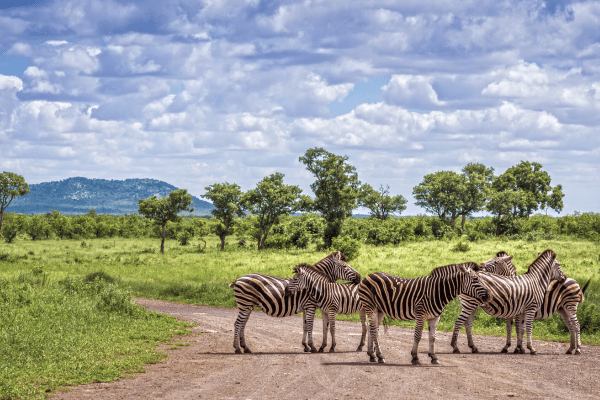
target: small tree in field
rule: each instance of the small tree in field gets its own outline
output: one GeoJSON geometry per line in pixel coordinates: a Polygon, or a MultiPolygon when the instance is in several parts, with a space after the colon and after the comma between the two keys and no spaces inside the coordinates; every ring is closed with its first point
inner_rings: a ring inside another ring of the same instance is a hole
{"type": "Polygon", "coordinates": [[[238,185],[226,182],[222,184],[217,183],[210,186],[205,187],[206,193],[200,197],[209,198],[215,207],[211,212],[214,217],[220,222],[215,225],[215,233],[221,240],[221,250],[223,250],[225,245],[225,238],[233,232],[234,216],[242,217],[244,215],[241,202],[243,193],[238,185]]]}
{"type": "Polygon", "coordinates": [[[387,219],[391,215],[395,213],[399,214],[406,209],[407,200],[402,195],[398,195],[393,197],[389,195],[389,185],[384,186],[382,184],[377,191],[368,184],[364,184],[361,188],[358,200],[359,205],[369,208],[371,216],[383,220],[387,219]]]}
{"type": "Polygon", "coordinates": [[[3,223],[4,211],[16,197],[29,193],[29,187],[22,176],[11,172],[4,172],[0,174],[0,231],[3,223]]]}
{"type": "Polygon", "coordinates": [[[266,239],[272,226],[279,222],[280,216],[284,215],[288,215],[303,208],[304,202],[301,196],[302,191],[298,186],[284,185],[283,180],[284,174],[277,172],[264,178],[258,183],[256,188],[248,191],[243,197],[244,206],[253,214],[257,216],[257,222],[259,230],[258,250],[262,250],[266,239]]]}
{"type": "Polygon", "coordinates": [[[139,198],[139,213],[148,219],[153,220],[161,224],[162,228],[161,241],[161,253],[164,253],[165,227],[168,221],[175,221],[178,217],[178,213],[183,211],[192,212],[194,211],[191,195],[187,193],[187,189],[179,189],[169,193],[168,197],[160,198],[153,196],[145,200],[139,198]]]}

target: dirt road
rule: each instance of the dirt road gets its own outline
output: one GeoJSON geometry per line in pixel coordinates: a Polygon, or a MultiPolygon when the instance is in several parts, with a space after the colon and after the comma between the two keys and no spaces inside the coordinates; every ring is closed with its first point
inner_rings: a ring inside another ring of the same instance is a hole
{"type": "MultiPolygon", "coordinates": [[[[183,399],[412,399],[427,397],[450,399],[528,398],[600,399],[600,347],[583,345],[581,357],[564,355],[568,344],[534,341],[538,356],[497,353],[504,344],[503,338],[475,336],[481,354],[470,354],[464,333],[458,338],[463,354],[453,354],[449,344],[451,333],[438,332],[435,346],[442,366],[431,366],[427,354],[427,336],[421,341],[420,356],[423,366],[415,367],[410,364],[413,330],[390,326],[388,335],[381,334],[380,340],[387,364],[369,364],[366,352],[355,353],[360,337],[360,323],[337,321],[337,353],[307,354],[301,349],[302,321],[300,317],[276,319],[259,312],[253,312],[246,329],[247,342],[255,354],[234,354],[232,329],[238,310],[187,305],[150,300],[140,300],[147,308],[172,315],[200,325],[192,329],[195,334],[182,340],[193,340],[190,346],[165,351],[171,356],[163,362],[145,367],[147,373],[110,383],[96,383],[77,387],[71,392],[57,394],[53,399],[125,399],[148,398],[183,399]]],[[[316,325],[315,345],[321,343],[321,323],[316,325]]]]}

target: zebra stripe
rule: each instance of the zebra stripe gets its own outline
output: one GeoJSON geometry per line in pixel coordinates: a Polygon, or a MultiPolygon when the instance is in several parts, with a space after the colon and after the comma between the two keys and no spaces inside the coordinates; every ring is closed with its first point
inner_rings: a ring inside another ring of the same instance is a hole
{"type": "MultiPolygon", "coordinates": [[[[579,303],[583,302],[584,298],[584,294],[590,282],[589,279],[582,290],[578,284],[573,278],[567,278],[562,285],[557,281],[552,281],[544,296],[544,300],[534,319],[544,319],[554,315],[557,311],[565,323],[569,330],[571,339],[570,346],[565,354],[573,354],[577,355],[581,354],[580,326],[577,317],[577,308],[579,303]]],[[[512,327],[513,319],[506,319],[507,327],[507,338],[506,345],[501,352],[507,352],[511,344],[512,327]]],[[[516,268],[509,260],[506,264],[508,268],[509,273],[496,272],[500,275],[511,276],[516,276],[516,268]]],[[[499,251],[496,255],[500,257],[508,255],[503,251],[499,251]]]]}
{"type": "MultiPolygon", "coordinates": [[[[292,296],[284,292],[291,278],[282,278],[256,273],[241,276],[229,286],[234,289],[234,294],[238,308],[238,316],[234,325],[234,339],[233,346],[236,353],[242,353],[241,346],[245,353],[252,353],[245,340],[245,327],[252,311],[257,306],[268,315],[275,317],[285,317],[304,312],[303,323],[303,338],[302,343],[306,352],[310,351],[316,352],[312,339],[312,328],[308,330],[307,319],[313,320],[317,304],[311,300],[307,291],[297,293],[292,296]],[[308,335],[308,345],[306,340],[308,335]]],[[[314,265],[315,269],[320,271],[333,282],[340,279],[356,282],[360,281],[360,274],[345,262],[346,258],[342,252],[334,252],[314,265]]]]}
{"type": "MultiPolygon", "coordinates": [[[[334,352],[336,347],[335,332],[335,322],[336,314],[351,314],[359,312],[362,326],[362,335],[357,351],[361,351],[365,343],[365,338],[367,330],[366,315],[359,302],[358,289],[358,284],[352,283],[331,283],[327,277],[308,265],[300,265],[295,267],[294,271],[296,274],[293,279],[289,282],[287,290],[293,294],[300,292],[304,290],[308,290],[312,299],[322,311],[323,325],[323,342],[318,352],[323,352],[327,344],[327,336],[328,326],[331,333],[332,339],[332,343],[329,352],[334,352]]],[[[312,329],[312,321],[307,320],[307,329],[312,329]]]]}
{"type": "Polygon", "coordinates": [[[437,269],[451,269],[452,273],[441,276],[426,276],[412,279],[408,279],[381,272],[371,274],[362,280],[359,286],[359,295],[360,301],[368,316],[370,327],[370,335],[368,341],[368,353],[371,362],[376,362],[374,350],[380,363],[385,362],[379,346],[378,335],[378,325],[384,314],[394,319],[407,320],[415,320],[414,344],[411,352],[413,365],[420,365],[417,351],[425,320],[427,320],[429,329],[429,354],[432,364],[439,364],[434,348],[435,338],[435,331],[441,314],[448,303],[460,294],[471,296],[484,302],[489,301],[489,291],[479,280],[479,274],[474,271],[479,271],[480,265],[473,263],[445,266],[437,269]]]}
{"type": "Polygon", "coordinates": [[[546,250],[531,264],[527,273],[514,277],[501,276],[487,272],[482,272],[480,276],[483,283],[490,289],[492,299],[484,306],[480,300],[467,296],[462,296],[460,300],[462,308],[461,314],[456,320],[451,343],[455,353],[460,352],[457,345],[458,334],[462,325],[465,324],[468,334],[469,346],[476,353],[477,349],[474,345],[470,333],[474,316],[477,308],[481,306],[488,315],[506,319],[519,317],[519,321],[523,320],[525,329],[517,328],[517,347],[514,352],[525,353],[522,345],[524,332],[527,331],[527,347],[532,354],[537,354],[531,343],[532,326],[534,318],[544,301],[545,294],[550,285],[552,279],[558,280],[562,284],[565,280],[564,274],[560,268],[560,264],[556,259],[556,254],[551,250],[546,250]]]}

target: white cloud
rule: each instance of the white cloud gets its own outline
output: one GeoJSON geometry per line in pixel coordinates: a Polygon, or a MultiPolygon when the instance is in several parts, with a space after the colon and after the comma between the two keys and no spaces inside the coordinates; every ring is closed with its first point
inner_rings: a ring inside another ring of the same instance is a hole
{"type": "Polygon", "coordinates": [[[438,100],[437,94],[431,85],[432,77],[404,75],[393,75],[388,85],[384,86],[382,96],[387,103],[395,105],[400,105],[406,108],[415,108],[428,109],[432,107],[436,107],[444,106],[444,102],[438,100]]]}
{"type": "Polygon", "coordinates": [[[13,76],[9,76],[1,75],[0,73],[0,90],[8,90],[12,89],[21,90],[23,89],[23,84],[22,80],[17,77],[13,76]]]}

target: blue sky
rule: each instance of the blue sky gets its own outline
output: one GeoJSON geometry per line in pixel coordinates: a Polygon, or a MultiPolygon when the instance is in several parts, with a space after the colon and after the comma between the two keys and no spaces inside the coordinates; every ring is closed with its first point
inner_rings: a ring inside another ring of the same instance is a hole
{"type": "Polygon", "coordinates": [[[207,185],[228,180],[250,190],[263,177],[276,171],[284,173],[288,184],[298,185],[310,194],[311,176],[297,160],[310,147],[323,147],[332,153],[348,155],[362,182],[389,185],[392,194],[402,194],[410,201],[406,214],[422,213],[410,194],[425,174],[443,170],[460,171],[468,162],[480,162],[495,168],[497,175],[523,160],[540,162],[551,175],[552,185],[563,184],[565,207],[562,214],[600,209],[600,1],[390,1],[291,1],[234,0],[176,1],[0,1],[0,169],[22,174],[29,184],[80,176],[105,179],[156,178],[201,195],[207,185]]]}

